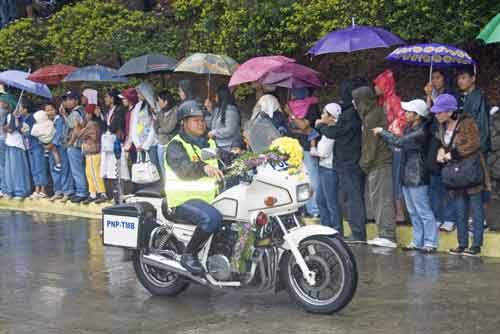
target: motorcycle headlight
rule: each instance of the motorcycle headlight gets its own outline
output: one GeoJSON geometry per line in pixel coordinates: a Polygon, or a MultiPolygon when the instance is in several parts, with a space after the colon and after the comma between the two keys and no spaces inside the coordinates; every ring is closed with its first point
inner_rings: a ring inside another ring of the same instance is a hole
{"type": "Polygon", "coordinates": [[[312,195],[312,190],[310,186],[310,184],[306,183],[307,184],[302,184],[298,186],[297,187],[297,201],[300,202],[304,202],[310,199],[312,195]]]}

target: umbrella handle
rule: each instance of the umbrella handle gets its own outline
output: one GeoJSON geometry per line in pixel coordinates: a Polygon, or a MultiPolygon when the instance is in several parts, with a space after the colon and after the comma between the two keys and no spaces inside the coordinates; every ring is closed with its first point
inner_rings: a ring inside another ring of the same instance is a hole
{"type": "Polygon", "coordinates": [[[432,81],[432,78],[433,64],[432,58],[431,57],[431,62],[429,76],[429,83],[433,82],[432,81]]]}
{"type": "Polygon", "coordinates": [[[207,92],[207,99],[210,99],[210,83],[211,75],[209,71],[208,75],[207,86],[208,91],[207,92]]]}

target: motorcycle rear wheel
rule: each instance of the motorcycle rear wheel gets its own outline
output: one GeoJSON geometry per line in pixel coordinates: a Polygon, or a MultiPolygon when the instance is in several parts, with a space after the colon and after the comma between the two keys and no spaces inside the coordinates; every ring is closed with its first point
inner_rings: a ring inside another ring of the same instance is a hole
{"type": "MultiPolygon", "coordinates": [[[[134,251],[133,258],[133,264],[137,277],[140,282],[152,295],[159,296],[168,296],[172,297],[177,295],[184,291],[189,285],[188,281],[180,275],[145,264],[142,260],[143,250],[134,251]]],[[[173,241],[169,241],[165,248],[178,252],[179,251],[173,241]]]]}
{"type": "Polygon", "coordinates": [[[280,278],[292,298],[308,312],[319,314],[331,314],[339,311],[349,304],[356,291],[358,280],[358,275],[356,263],[353,253],[343,241],[337,237],[313,236],[302,241],[299,246],[299,250],[303,256],[310,270],[316,272],[316,283],[313,287],[305,281],[292,253],[287,251],[283,256],[280,268],[280,278]]]}

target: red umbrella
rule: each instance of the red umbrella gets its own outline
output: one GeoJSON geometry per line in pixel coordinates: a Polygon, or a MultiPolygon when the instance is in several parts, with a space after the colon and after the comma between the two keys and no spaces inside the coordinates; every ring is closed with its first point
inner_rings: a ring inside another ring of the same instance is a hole
{"type": "Polygon", "coordinates": [[[52,65],[41,68],[30,75],[26,78],[32,81],[42,83],[48,85],[56,85],[60,84],[65,77],[77,69],[77,67],[72,66],[68,65],[58,64],[56,65],[52,65]]]}
{"type": "Polygon", "coordinates": [[[260,79],[268,72],[274,68],[287,63],[292,63],[296,60],[283,56],[261,56],[263,57],[258,57],[248,60],[239,66],[232,76],[228,86],[231,87],[239,85],[245,83],[254,82],[260,79]]]}
{"type": "Polygon", "coordinates": [[[274,68],[264,75],[260,81],[262,84],[287,88],[316,87],[322,87],[322,82],[320,78],[320,73],[306,66],[295,63],[287,63],[274,68]]]}

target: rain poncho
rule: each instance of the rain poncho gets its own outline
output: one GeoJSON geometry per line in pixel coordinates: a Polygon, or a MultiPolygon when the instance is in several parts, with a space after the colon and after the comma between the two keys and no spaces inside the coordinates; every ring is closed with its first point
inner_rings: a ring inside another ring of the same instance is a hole
{"type": "Polygon", "coordinates": [[[404,111],[401,106],[401,98],[396,94],[395,79],[391,70],[386,70],[374,80],[374,84],[382,90],[383,94],[379,98],[379,105],[384,107],[387,119],[388,126],[388,130],[397,136],[402,136],[406,125],[406,120],[404,111]]]}

